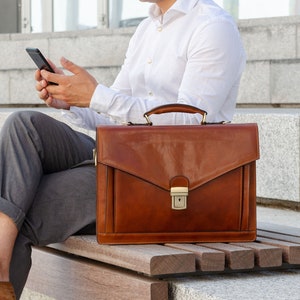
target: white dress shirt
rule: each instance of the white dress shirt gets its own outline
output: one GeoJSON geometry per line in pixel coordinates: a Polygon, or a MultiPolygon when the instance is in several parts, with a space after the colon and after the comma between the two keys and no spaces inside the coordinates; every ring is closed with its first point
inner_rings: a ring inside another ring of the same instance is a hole
{"type": "MultiPolygon", "coordinates": [[[[236,24],[228,14],[211,0],[178,0],[163,16],[155,3],[150,8],[149,17],[141,22],[131,39],[123,66],[111,88],[99,83],[91,99],[90,107],[85,109],[72,107],[68,115],[77,125],[94,130],[98,124],[119,124],[128,122],[145,123],[143,113],[159,105],[174,103],[180,103],[192,105],[207,111],[207,122],[231,121],[234,113],[240,79],[245,66],[245,54],[236,24]]],[[[154,124],[198,124],[202,117],[198,114],[169,113],[161,115],[152,115],[151,119],[154,124]]]]}

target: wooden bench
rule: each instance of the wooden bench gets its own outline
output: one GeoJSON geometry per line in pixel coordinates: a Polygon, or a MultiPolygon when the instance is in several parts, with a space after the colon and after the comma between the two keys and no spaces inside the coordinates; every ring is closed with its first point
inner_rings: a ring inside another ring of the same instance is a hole
{"type": "Polygon", "coordinates": [[[56,299],[156,299],[162,300],[169,298],[168,291],[168,281],[175,277],[194,276],[200,276],[204,274],[217,274],[227,272],[247,272],[264,270],[300,268],[300,229],[272,224],[258,223],[258,236],[256,242],[242,243],[208,243],[186,244],[144,245],[120,245],[116,246],[98,245],[95,236],[73,236],[63,243],[55,244],[42,248],[35,248],[33,255],[33,266],[26,287],[32,290],[56,299]]]}

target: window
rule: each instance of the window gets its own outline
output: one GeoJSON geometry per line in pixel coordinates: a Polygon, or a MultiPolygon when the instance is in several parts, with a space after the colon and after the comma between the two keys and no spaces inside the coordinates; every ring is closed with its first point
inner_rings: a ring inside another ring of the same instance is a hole
{"type": "Polygon", "coordinates": [[[46,1],[40,0],[31,0],[29,4],[30,6],[31,32],[61,31],[78,30],[94,28],[98,28],[98,17],[97,13],[98,9],[98,0],[50,0],[46,1]]]}
{"type": "Polygon", "coordinates": [[[41,32],[52,31],[52,16],[53,12],[52,7],[52,1],[32,0],[31,0],[29,4],[29,10],[30,14],[29,18],[31,26],[30,27],[30,32],[41,32]]]}
{"type": "Polygon", "coordinates": [[[53,30],[56,31],[81,30],[86,29],[97,28],[97,0],[54,0],[53,11],[53,30]]]}
{"type": "Polygon", "coordinates": [[[109,0],[109,26],[112,28],[135,26],[144,18],[148,16],[149,7],[152,4],[148,3],[143,3],[136,0],[109,0]]]}
{"type": "Polygon", "coordinates": [[[214,1],[227,10],[237,19],[263,18],[283,16],[296,15],[300,15],[300,0],[282,0],[278,1],[270,0],[216,0],[214,1]]]}

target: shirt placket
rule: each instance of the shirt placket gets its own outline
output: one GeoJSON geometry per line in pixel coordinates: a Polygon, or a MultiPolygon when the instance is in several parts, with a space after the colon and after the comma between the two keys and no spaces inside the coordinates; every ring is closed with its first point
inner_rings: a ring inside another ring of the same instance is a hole
{"type": "Polygon", "coordinates": [[[145,86],[147,90],[147,94],[149,98],[150,98],[154,96],[154,92],[153,88],[149,84],[151,81],[152,76],[155,76],[155,70],[154,72],[156,61],[157,56],[159,53],[157,54],[157,49],[156,45],[158,45],[158,39],[162,38],[161,37],[161,34],[163,30],[163,23],[157,20],[155,22],[155,28],[153,32],[153,39],[151,43],[154,47],[150,47],[146,63],[145,76],[145,86]]]}

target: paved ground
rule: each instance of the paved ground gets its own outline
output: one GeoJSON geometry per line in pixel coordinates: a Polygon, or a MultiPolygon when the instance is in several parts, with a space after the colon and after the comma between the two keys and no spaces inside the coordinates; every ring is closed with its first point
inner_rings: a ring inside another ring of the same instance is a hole
{"type": "MultiPolygon", "coordinates": [[[[276,271],[268,271],[253,273],[240,273],[220,275],[200,276],[202,277],[179,279],[173,281],[172,288],[173,300],[263,300],[300,300],[300,269],[295,270],[276,271]]],[[[258,222],[266,222],[279,224],[296,227],[300,229],[300,212],[262,207],[258,207],[257,212],[257,218],[258,222]]]]}

